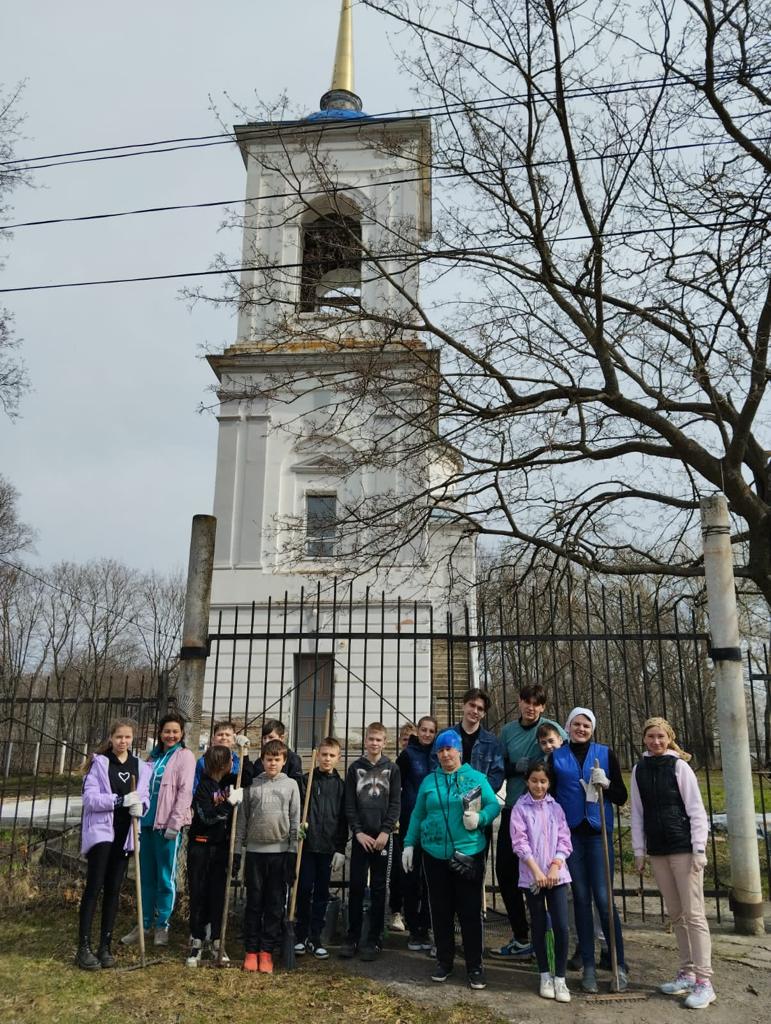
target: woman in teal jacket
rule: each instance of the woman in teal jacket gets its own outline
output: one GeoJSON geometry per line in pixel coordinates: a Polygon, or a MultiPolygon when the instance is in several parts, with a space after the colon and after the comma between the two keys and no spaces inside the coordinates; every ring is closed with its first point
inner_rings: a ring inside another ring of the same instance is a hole
{"type": "Polygon", "coordinates": [[[402,864],[406,873],[413,869],[414,849],[418,845],[422,850],[437,956],[437,965],[432,974],[432,981],[443,982],[452,974],[455,952],[454,918],[458,914],[469,984],[472,989],[484,989],[486,985],[482,963],[483,938],[482,929],[482,887],[485,869],[486,829],[500,812],[498,801],[485,775],[462,762],[462,739],[456,731],[449,729],[439,734],[434,746],[439,765],[421,783],[404,845],[402,864]]]}

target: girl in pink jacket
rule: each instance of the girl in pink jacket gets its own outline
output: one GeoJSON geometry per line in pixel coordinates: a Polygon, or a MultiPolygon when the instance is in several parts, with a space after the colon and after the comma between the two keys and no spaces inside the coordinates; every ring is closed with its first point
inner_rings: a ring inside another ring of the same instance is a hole
{"type": "MultiPolygon", "coordinates": [[[[148,937],[154,925],[154,945],[168,946],[169,920],[173,910],[176,896],[176,868],[182,829],[192,821],[192,798],[196,761],[194,754],[184,746],[184,719],[176,714],[168,714],[160,720],[158,743],[152,752],[148,763],[152,770],[149,788],[149,806],[141,821],[140,857],[144,927],[148,937]]],[[[139,940],[138,925],[120,941],[128,946],[139,940]]]]}
{"type": "Polygon", "coordinates": [[[527,792],[515,803],[510,820],[510,833],[513,851],[520,859],[519,888],[524,889],[531,920],[533,945],[540,973],[540,996],[562,1002],[570,1002],[571,997],[566,982],[566,965],[569,943],[567,886],[571,878],[565,862],[572,851],[570,831],[563,809],[549,794],[551,772],[544,759],[536,758],[530,762],[525,777],[527,792]],[[546,948],[547,911],[550,916],[555,939],[555,975],[550,974],[546,948]]]}

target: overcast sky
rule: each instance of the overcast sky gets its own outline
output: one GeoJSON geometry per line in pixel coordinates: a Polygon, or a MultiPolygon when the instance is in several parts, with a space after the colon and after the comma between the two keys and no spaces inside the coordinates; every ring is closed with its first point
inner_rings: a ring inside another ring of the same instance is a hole
{"type": "MultiPolygon", "coordinates": [[[[0,470],[21,491],[21,517],[39,531],[35,563],[114,557],[140,568],[165,570],[186,565],[190,516],[212,510],[217,424],[212,414],[197,412],[215,378],[201,357],[202,349],[224,348],[234,340],[235,320],[226,312],[198,306],[191,312],[179,296],[179,282],[154,282],[0,296],[13,313],[34,389],[23,401],[21,419],[13,424],[0,417],[0,470]]],[[[82,0],[32,0],[3,7],[0,66],[5,89],[27,80],[20,106],[27,119],[16,156],[24,157],[214,133],[220,129],[208,103],[210,94],[230,123],[228,96],[254,110],[257,96],[269,102],[285,90],[294,104],[311,113],[330,81],[340,0],[230,0],[224,5],[201,0],[135,0],[129,5],[82,0]]],[[[8,259],[0,278],[3,287],[206,269],[217,251],[238,257],[240,238],[218,230],[224,211],[216,209],[19,229],[2,248],[8,259]]],[[[236,148],[225,145],[52,168],[34,173],[33,187],[15,192],[9,222],[243,197],[246,171],[236,148]]],[[[386,26],[372,13],[355,8],[356,86],[370,114],[413,105],[387,41],[386,26]]]]}

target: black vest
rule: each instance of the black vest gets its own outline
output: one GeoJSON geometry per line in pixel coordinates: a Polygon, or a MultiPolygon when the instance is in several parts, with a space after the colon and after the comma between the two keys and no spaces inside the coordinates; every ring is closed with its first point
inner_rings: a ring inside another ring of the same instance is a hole
{"type": "Polygon", "coordinates": [[[648,855],[663,855],[692,852],[690,820],[686,812],[676,779],[676,765],[678,758],[673,755],[644,757],[637,765],[635,777],[643,808],[644,828],[648,855]]]}

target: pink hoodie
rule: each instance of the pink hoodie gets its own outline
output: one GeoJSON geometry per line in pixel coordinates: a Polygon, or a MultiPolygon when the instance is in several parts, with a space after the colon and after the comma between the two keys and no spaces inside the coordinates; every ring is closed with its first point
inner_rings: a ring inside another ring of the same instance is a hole
{"type": "Polygon", "coordinates": [[[541,800],[534,800],[528,791],[519,798],[512,811],[510,825],[512,848],[520,859],[519,888],[528,888],[534,883],[534,875],[525,861],[532,856],[543,872],[547,875],[552,859],[559,858],[563,862],[558,875],[558,884],[568,883],[572,879],[565,862],[572,851],[570,830],[562,807],[548,794],[541,800]]]}

